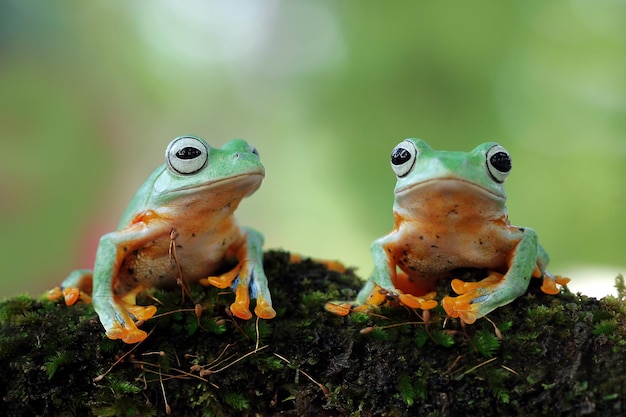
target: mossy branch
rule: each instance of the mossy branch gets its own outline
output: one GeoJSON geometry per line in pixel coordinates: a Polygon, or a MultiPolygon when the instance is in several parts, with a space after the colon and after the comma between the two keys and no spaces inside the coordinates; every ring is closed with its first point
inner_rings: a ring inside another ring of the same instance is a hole
{"type": "MultiPolygon", "coordinates": [[[[192,285],[191,300],[180,291],[156,292],[140,301],[159,304],[158,316],[142,325],[151,335],[137,346],[107,339],[90,305],[67,307],[58,303],[18,296],[0,303],[0,408],[4,415],[152,416],[156,415],[199,416],[441,416],[474,415],[558,416],[587,415],[617,416],[626,414],[626,307],[623,299],[611,297],[598,300],[565,292],[557,296],[547,296],[532,285],[527,294],[470,326],[461,326],[457,320],[447,320],[439,307],[425,317],[403,308],[387,309],[375,314],[355,314],[340,318],[322,310],[327,300],[352,298],[362,282],[350,272],[339,274],[309,260],[292,265],[286,252],[268,252],[265,265],[278,315],[273,321],[243,321],[229,317],[225,308],[232,300],[232,294],[192,285]]],[[[449,283],[442,283],[438,296],[448,292],[449,283]]]]}

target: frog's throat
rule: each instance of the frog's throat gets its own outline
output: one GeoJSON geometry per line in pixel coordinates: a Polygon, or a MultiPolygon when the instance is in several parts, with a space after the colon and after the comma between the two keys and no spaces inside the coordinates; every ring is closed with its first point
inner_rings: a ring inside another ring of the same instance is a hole
{"type": "Polygon", "coordinates": [[[449,188],[451,183],[454,186],[460,186],[474,189],[482,193],[487,194],[493,198],[504,200],[507,198],[503,193],[499,193],[494,190],[484,187],[476,183],[457,177],[438,177],[411,184],[409,184],[395,190],[395,195],[399,196],[417,191],[423,188],[431,188],[435,189],[438,188],[442,189],[449,188]]]}
{"type": "Polygon", "coordinates": [[[247,177],[250,178],[249,182],[257,186],[251,188],[255,189],[259,187],[264,177],[264,170],[256,170],[228,177],[189,186],[185,187],[181,187],[173,189],[168,190],[164,192],[166,194],[190,190],[196,190],[204,188],[210,188],[219,185],[227,185],[231,183],[240,182],[247,177]]]}

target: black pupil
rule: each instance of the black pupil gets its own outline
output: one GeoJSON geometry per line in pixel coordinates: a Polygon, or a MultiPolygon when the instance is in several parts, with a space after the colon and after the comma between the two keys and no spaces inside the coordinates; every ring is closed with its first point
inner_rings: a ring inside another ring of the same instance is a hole
{"type": "Polygon", "coordinates": [[[391,159],[391,163],[394,165],[400,165],[406,162],[410,159],[411,155],[410,153],[407,149],[403,148],[397,148],[392,152],[391,159]]]}
{"type": "Polygon", "coordinates": [[[512,165],[510,157],[507,153],[503,152],[498,152],[492,155],[490,159],[491,165],[499,171],[505,173],[511,170],[512,165]]]}
{"type": "Polygon", "coordinates": [[[176,152],[176,156],[181,159],[186,160],[193,159],[201,155],[201,150],[198,149],[193,147],[186,147],[176,152]]]}

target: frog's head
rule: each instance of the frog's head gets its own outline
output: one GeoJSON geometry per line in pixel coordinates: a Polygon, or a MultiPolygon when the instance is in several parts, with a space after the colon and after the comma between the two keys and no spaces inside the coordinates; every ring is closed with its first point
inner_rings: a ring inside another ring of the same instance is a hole
{"type": "Polygon", "coordinates": [[[511,170],[512,165],[509,153],[499,144],[492,142],[484,143],[469,152],[438,151],[434,150],[425,142],[419,139],[406,139],[396,146],[391,155],[391,165],[397,177],[395,191],[396,199],[409,194],[427,185],[442,186],[449,183],[451,187],[461,187],[475,190],[476,195],[483,194],[489,199],[505,200],[504,182],[511,170]]]}
{"type": "Polygon", "coordinates": [[[253,193],[260,185],[264,176],[264,168],[260,161],[258,153],[255,148],[242,139],[233,140],[227,143],[221,148],[212,148],[203,139],[192,136],[181,136],[173,140],[168,146],[165,153],[165,163],[156,174],[152,193],[159,195],[165,200],[170,200],[176,196],[192,194],[208,189],[216,189],[223,186],[226,192],[240,194],[242,198],[253,193]]]}

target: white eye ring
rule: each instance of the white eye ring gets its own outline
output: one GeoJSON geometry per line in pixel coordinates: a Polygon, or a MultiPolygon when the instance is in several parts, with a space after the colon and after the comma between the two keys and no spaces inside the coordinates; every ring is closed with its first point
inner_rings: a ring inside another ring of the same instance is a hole
{"type": "Polygon", "coordinates": [[[205,144],[197,138],[188,136],[184,136],[174,139],[168,146],[165,153],[166,163],[169,169],[175,173],[185,175],[194,174],[203,168],[208,163],[208,150],[205,144]]]}
{"type": "Polygon", "coordinates": [[[496,144],[489,149],[486,153],[486,161],[487,171],[494,180],[499,183],[503,183],[510,173],[512,166],[512,161],[509,153],[501,146],[496,144]]]}
{"type": "Polygon", "coordinates": [[[393,149],[391,156],[391,165],[396,176],[400,178],[406,176],[412,169],[419,153],[413,142],[409,140],[404,140],[393,149]]]}
{"type": "Polygon", "coordinates": [[[249,151],[254,154],[258,156],[256,157],[260,157],[258,150],[253,145],[249,144],[248,145],[249,151]]]}

